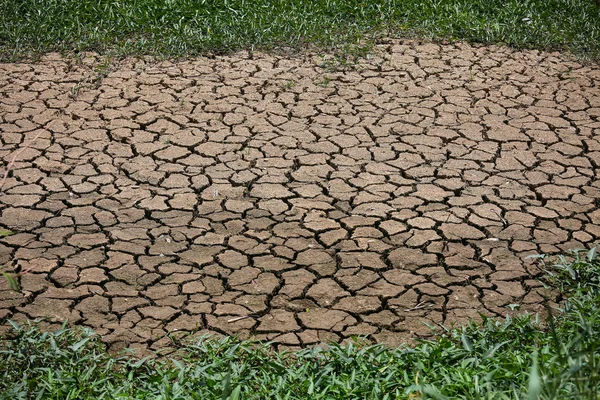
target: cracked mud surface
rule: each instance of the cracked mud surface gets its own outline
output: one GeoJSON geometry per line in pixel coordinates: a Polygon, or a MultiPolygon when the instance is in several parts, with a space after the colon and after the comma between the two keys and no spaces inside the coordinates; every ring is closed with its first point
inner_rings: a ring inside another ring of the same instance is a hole
{"type": "Polygon", "coordinates": [[[504,316],[518,303],[523,311],[540,311],[542,296],[538,268],[525,256],[591,246],[600,239],[600,182],[600,67],[580,65],[561,55],[501,48],[394,41],[377,46],[375,57],[360,61],[353,70],[326,70],[314,55],[288,58],[258,54],[208,58],[173,63],[128,60],[112,68],[104,79],[94,82],[98,61],[92,55],[79,64],[52,55],[35,64],[0,64],[0,157],[4,171],[17,153],[0,196],[0,226],[17,232],[0,240],[0,262],[25,273],[21,278],[22,294],[0,287],[0,318],[18,320],[46,317],[49,324],[65,321],[94,328],[109,345],[159,349],[170,344],[167,334],[177,331],[207,331],[270,340],[293,347],[363,335],[392,345],[430,332],[426,325],[462,323],[481,314],[504,316]]]}

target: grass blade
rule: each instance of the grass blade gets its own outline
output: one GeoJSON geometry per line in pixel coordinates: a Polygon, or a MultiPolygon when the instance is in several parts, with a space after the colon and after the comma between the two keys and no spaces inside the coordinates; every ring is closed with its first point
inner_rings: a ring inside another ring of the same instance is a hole
{"type": "Polygon", "coordinates": [[[532,364],[529,376],[528,395],[528,400],[538,400],[541,392],[541,380],[539,375],[538,366],[538,361],[537,350],[532,357],[532,364]]]}

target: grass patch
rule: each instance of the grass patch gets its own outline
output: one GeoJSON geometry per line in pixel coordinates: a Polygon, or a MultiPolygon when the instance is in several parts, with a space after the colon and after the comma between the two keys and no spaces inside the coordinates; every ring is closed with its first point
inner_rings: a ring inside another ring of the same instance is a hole
{"type": "Polygon", "coordinates": [[[330,48],[352,49],[360,42],[378,35],[397,36],[417,35],[432,38],[458,39],[484,43],[503,43],[517,47],[569,50],[593,59],[600,59],[600,8],[590,0],[275,0],[0,0],[0,59],[7,60],[31,57],[50,51],[77,52],[87,50],[110,52],[120,55],[149,54],[167,57],[180,57],[215,52],[226,52],[242,49],[270,49],[283,46],[297,49],[309,45],[330,48]]]}
{"type": "Polygon", "coordinates": [[[178,359],[134,359],[126,356],[114,357],[107,354],[97,336],[87,329],[62,329],[53,333],[42,332],[34,325],[23,327],[15,324],[12,339],[3,341],[0,350],[0,399],[12,399],[238,399],[598,399],[600,387],[600,265],[594,251],[575,254],[573,258],[563,258],[548,268],[552,284],[563,291],[567,297],[562,309],[552,311],[557,315],[544,324],[527,315],[503,321],[485,319],[482,326],[476,324],[449,330],[434,340],[420,342],[416,347],[387,348],[379,345],[333,345],[327,349],[309,349],[287,353],[274,352],[269,345],[226,338],[220,340],[203,338],[181,349],[178,359]]]}

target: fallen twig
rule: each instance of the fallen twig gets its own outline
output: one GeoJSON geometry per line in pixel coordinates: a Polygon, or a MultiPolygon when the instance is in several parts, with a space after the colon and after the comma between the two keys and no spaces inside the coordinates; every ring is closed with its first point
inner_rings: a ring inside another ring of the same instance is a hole
{"type": "Polygon", "coordinates": [[[21,154],[28,148],[40,137],[42,133],[46,132],[57,120],[53,120],[46,129],[41,129],[35,137],[28,142],[20,149],[16,152],[7,166],[7,167],[1,182],[0,183],[0,191],[3,188],[8,177],[10,171],[19,155],[21,154]]]}
{"type": "Polygon", "coordinates": [[[434,305],[426,301],[425,301],[418,303],[416,306],[408,309],[403,310],[407,312],[408,312],[421,309],[428,307],[432,307],[430,306],[434,305]]]}
{"type": "Polygon", "coordinates": [[[508,224],[507,220],[502,217],[495,209],[491,209],[491,211],[495,213],[500,219],[504,227],[508,226],[508,224]]]}
{"type": "Polygon", "coordinates": [[[248,315],[244,315],[244,316],[235,317],[228,320],[227,319],[227,323],[231,323],[239,321],[245,319],[249,317],[248,315]]]}

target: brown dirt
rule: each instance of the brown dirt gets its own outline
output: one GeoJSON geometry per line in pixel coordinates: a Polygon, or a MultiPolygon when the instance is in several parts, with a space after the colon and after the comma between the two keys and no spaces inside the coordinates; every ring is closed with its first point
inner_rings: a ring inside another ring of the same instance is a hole
{"type": "Polygon", "coordinates": [[[540,311],[542,296],[538,268],[525,256],[588,247],[600,239],[600,139],[600,67],[581,65],[562,55],[494,47],[392,41],[378,46],[373,56],[346,70],[327,70],[315,54],[290,59],[258,53],[176,62],[128,60],[113,66],[100,81],[99,58],[91,54],[79,63],[52,55],[35,64],[0,64],[0,159],[6,169],[16,155],[0,194],[0,226],[18,233],[0,240],[0,262],[16,270],[32,270],[21,277],[22,293],[0,289],[0,318],[19,320],[42,317],[51,325],[64,320],[96,329],[112,347],[161,348],[170,344],[167,335],[176,331],[196,331],[256,337],[293,347],[363,335],[392,345],[430,332],[423,323],[451,325],[484,315],[502,316],[512,312],[510,305],[521,304],[521,311],[540,311]]]}

